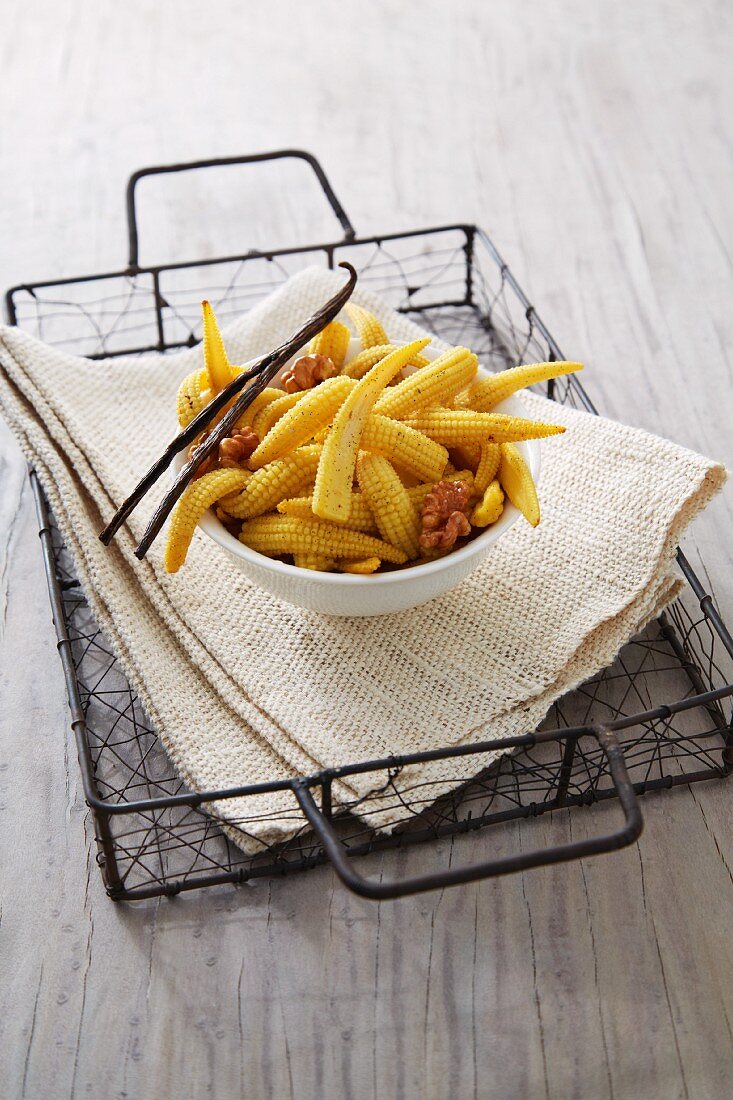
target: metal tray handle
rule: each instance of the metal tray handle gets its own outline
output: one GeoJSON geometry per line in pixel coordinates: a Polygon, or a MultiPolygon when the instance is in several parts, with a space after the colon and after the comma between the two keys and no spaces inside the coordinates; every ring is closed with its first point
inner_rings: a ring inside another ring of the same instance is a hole
{"type": "Polygon", "coordinates": [[[537,866],[557,863],[620,849],[633,843],[641,834],[643,822],[635,791],[629,778],[622,749],[614,733],[606,729],[584,731],[595,735],[604,754],[625,818],[623,826],[613,833],[546,849],[540,849],[397,881],[377,882],[364,877],[356,871],[347,849],[338,837],[331,822],[318,807],[307,780],[293,785],[294,794],[306,818],[316,834],[341,881],[357,895],[374,900],[392,899],[417,893],[524,870],[537,866]]]}
{"type": "Polygon", "coordinates": [[[129,178],[126,191],[129,249],[129,267],[136,270],[139,265],[139,242],[136,212],[136,200],[135,193],[138,182],[145,177],[170,174],[207,168],[257,163],[283,159],[299,159],[309,164],[316,176],[322,190],[344,232],[344,240],[348,242],[354,239],[355,231],[342,205],[338,199],[321,165],[316,157],[304,150],[292,149],[286,149],[265,153],[194,161],[176,164],[147,167],[137,171],[129,178]]]}

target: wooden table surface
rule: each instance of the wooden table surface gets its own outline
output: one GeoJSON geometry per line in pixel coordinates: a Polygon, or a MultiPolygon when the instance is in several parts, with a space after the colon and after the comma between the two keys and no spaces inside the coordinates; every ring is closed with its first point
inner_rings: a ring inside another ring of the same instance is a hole
{"type": "MultiPolygon", "coordinates": [[[[66,3],[5,1],[1,88],[0,285],[120,266],[124,261],[123,186],[130,171],[147,164],[299,145],[317,152],[360,231],[400,229],[459,219],[485,224],[569,355],[589,362],[588,388],[603,411],[731,462],[732,237],[731,5],[654,0],[635,6],[565,0],[401,4],[397,0],[263,4],[66,3]]],[[[225,888],[127,907],[107,900],[94,861],[23,460],[7,430],[0,424],[1,943],[0,952],[0,1079],[5,1097],[316,1098],[718,1098],[731,1094],[733,1009],[731,789],[716,782],[645,799],[646,830],[637,846],[611,856],[380,905],[350,897],[328,869],[253,887],[225,888]]],[[[705,560],[705,579],[724,613],[733,620],[730,538],[732,493],[726,492],[696,524],[685,547],[705,560]]],[[[502,849],[581,835],[592,827],[582,814],[519,824],[495,842],[502,849]]],[[[220,212],[212,199],[202,224],[192,224],[201,207],[168,204],[178,255],[215,248],[207,222],[220,212]]],[[[382,871],[424,870],[453,855],[451,846],[383,857],[382,871]]],[[[290,225],[270,214],[269,197],[239,235],[271,236],[290,225]]],[[[476,857],[488,843],[481,836],[456,842],[455,861],[476,857]]]]}

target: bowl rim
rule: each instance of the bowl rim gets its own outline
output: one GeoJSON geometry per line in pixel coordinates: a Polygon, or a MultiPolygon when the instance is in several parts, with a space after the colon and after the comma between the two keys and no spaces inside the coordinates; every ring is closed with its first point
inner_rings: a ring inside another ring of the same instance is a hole
{"type": "MultiPolygon", "coordinates": [[[[499,530],[493,525],[474,537],[464,546],[432,561],[414,563],[388,572],[363,575],[310,570],[271,558],[249,548],[228,531],[209,508],[197,525],[205,534],[226,551],[252,565],[291,579],[299,578],[320,584],[345,588],[363,586],[386,586],[430,576],[472,558],[503,536],[522,515],[514,505],[507,501],[503,515],[498,522],[501,526],[499,530]]],[[[538,483],[541,467],[539,438],[518,443],[529,464],[534,481],[538,483]]],[[[516,415],[527,414],[519,394],[514,394],[496,406],[497,411],[504,411],[516,415]]],[[[179,452],[174,458],[173,469],[176,474],[184,464],[185,455],[179,452]]],[[[423,352],[429,359],[437,358],[440,352],[428,346],[423,352]]],[[[479,363],[478,374],[488,378],[492,373],[479,363]]],[[[354,345],[361,346],[353,335],[347,358],[351,358],[354,345]]]]}

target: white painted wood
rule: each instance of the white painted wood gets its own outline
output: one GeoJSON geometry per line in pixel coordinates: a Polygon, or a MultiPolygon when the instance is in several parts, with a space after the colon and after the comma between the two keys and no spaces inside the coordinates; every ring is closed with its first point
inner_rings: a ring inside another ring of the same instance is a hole
{"type": "MultiPolygon", "coordinates": [[[[724,3],[653,0],[637,7],[566,0],[526,4],[357,2],[162,4],[133,0],[124,5],[4,1],[1,93],[0,284],[118,266],[125,258],[122,191],[128,172],[144,164],[301,144],[317,152],[360,230],[398,229],[462,217],[486,224],[569,354],[591,363],[588,386],[605,411],[731,461],[731,115],[731,11],[724,3]]],[[[93,859],[22,460],[7,431],[0,427],[0,680],[3,708],[0,748],[2,908],[0,967],[0,1080],[8,1097],[315,1097],[717,1099],[731,1091],[733,997],[730,791],[715,783],[645,800],[646,830],[637,847],[609,857],[378,906],[349,896],[326,868],[293,879],[124,908],[106,900],[93,859]]],[[[692,536],[723,612],[733,620],[729,492],[700,519],[692,536]]],[[[526,823],[494,838],[498,851],[582,835],[610,820],[611,806],[590,813],[526,823]]],[[[374,873],[427,870],[439,860],[476,858],[487,842],[481,836],[370,861],[374,873]]],[[[293,235],[302,212],[295,200],[274,225],[261,202],[248,208],[253,233],[293,235]]],[[[213,250],[208,227],[191,229],[193,205],[176,200],[170,211],[174,237],[213,250]]],[[[229,210],[210,198],[211,224],[229,210]]]]}

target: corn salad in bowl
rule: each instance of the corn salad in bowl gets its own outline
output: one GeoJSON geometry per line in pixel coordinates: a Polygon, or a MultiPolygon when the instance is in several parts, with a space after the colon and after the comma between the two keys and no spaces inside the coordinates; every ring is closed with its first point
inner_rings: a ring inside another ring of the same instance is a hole
{"type": "MultiPolygon", "coordinates": [[[[252,403],[230,434],[204,464],[175,507],[165,549],[165,568],[173,573],[183,565],[196,525],[228,551],[254,582],[292,603],[335,614],[379,614],[415,606],[460,582],[520,514],[535,527],[541,519],[536,484],[539,467],[539,439],[564,432],[563,427],[526,418],[517,390],[581,368],[579,363],[559,362],[522,365],[491,375],[480,369],[476,355],[462,346],[435,353],[429,335],[405,344],[391,341],[377,317],[351,302],[345,308],[352,326],[331,321],[252,403]]],[[[205,367],[184,379],[177,397],[178,424],[183,428],[243,369],[230,364],[212,309],[203,303],[205,367]]],[[[183,453],[175,465],[179,471],[188,457],[183,453]]]]}

